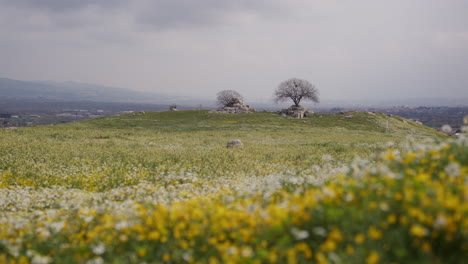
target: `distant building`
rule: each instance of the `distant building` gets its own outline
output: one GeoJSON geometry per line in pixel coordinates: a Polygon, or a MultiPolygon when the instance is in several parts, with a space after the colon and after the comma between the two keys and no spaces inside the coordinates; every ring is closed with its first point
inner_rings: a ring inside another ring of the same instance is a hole
{"type": "Polygon", "coordinates": [[[56,114],[57,117],[75,117],[75,114],[69,113],[64,113],[60,114],[56,114]]]}

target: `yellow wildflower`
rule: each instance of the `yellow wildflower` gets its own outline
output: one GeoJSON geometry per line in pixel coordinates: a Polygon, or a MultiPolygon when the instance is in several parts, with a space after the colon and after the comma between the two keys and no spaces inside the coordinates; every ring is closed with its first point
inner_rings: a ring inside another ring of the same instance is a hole
{"type": "Polygon", "coordinates": [[[319,252],[316,256],[316,262],[319,264],[327,264],[329,263],[327,259],[323,254],[319,252]]]}
{"type": "Polygon", "coordinates": [[[366,264],[374,264],[378,263],[379,259],[380,259],[379,255],[376,251],[372,251],[368,256],[366,259],[366,264]]]}
{"type": "Polygon", "coordinates": [[[365,238],[366,237],[362,234],[357,234],[359,235],[356,235],[354,239],[357,244],[362,244],[364,242],[365,238]]]}
{"type": "Polygon", "coordinates": [[[370,226],[368,230],[368,234],[371,239],[377,240],[381,238],[382,236],[382,232],[378,230],[378,229],[373,226],[370,226]]]}
{"type": "Polygon", "coordinates": [[[390,214],[387,218],[387,222],[390,224],[394,224],[396,222],[397,218],[395,214],[390,214]]]}
{"type": "Polygon", "coordinates": [[[324,243],[320,245],[320,250],[326,252],[330,252],[336,250],[337,246],[335,242],[333,240],[329,239],[327,239],[324,243]]]}
{"type": "Polygon", "coordinates": [[[342,235],[338,229],[333,229],[329,234],[329,238],[333,240],[338,242],[343,240],[343,236],[342,235]]]}
{"type": "Polygon", "coordinates": [[[347,245],[346,248],[346,253],[349,255],[354,255],[355,250],[354,247],[350,246],[352,245],[347,245]]]}
{"type": "Polygon", "coordinates": [[[151,240],[158,240],[160,237],[160,233],[156,231],[151,231],[148,235],[148,239],[151,240]]]}
{"type": "Polygon", "coordinates": [[[137,253],[139,257],[142,257],[146,256],[147,251],[146,250],[145,248],[138,248],[137,253]]]}
{"type": "Polygon", "coordinates": [[[427,233],[427,229],[422,226],[418,224],[415,224],[411,226],[410,230],[410,234],[411,234],[417,237],[422,237],[426,235],[427,233]]]}

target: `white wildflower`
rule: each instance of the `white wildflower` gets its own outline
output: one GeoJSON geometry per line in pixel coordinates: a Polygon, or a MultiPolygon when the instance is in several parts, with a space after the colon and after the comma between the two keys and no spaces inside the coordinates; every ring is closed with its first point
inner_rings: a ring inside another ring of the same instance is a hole
{"type": "Polygon", "coordinates": [[[182,254],[182,259],[188,262],[191,262],[192,258],[193,260],[192,253],[193,252],[187,251],[182,254]]]}
{"type": "Polygon", "coordinates": [[[47,239],[51,235],[50,231],[42,227],[38,227],[40,228],[37,228],[36,233],[44,239],[47,239]]]}
{"type": "Polygon", "coordinates": [[[90,215],[86,215],[88,216],[82,216],[83,220],[87,223],[91,222],[94,218],[94,216],[90,215]]]}
{"type": "Polygon", "coordinates": [[[227,254],[232,255],[237,255],[238,253],[238,251],[236,247],[232,246],[228,248],[227,249],[227,254]]]}
{"type": "Polygon", "coordinates": [[[53,233],[57,233],[61,231],[63,228],[65,224],[64,222],[54,222],[50,224],[50,228],[51,228],[53,233]]]}
{"type": "Polygon", "coordinates": [[[454,177],[459,177],[461,173],[461,168],[459,164],[455,162],[451,162],[445,167],[444,171],[448,174],[447,175],[454,177]]]}
{"type": "Polygon", "coordinates": [[[309,232],[306,230],[300,230],[294,227],[291,230],[292,235],[293,235],[296,240],[301,240],[305,239],[309,237],[309,232]]]}
{"type": "Polygon", "coordinates": [[[447,125],[443,125],[441,129],[444,133],[450,133],[452,130],[451,126],[446,124],[447,125]]]}
{"type": "Polygon", "coordinates": [[[322,160],[326,162],[329,162],[333,160],[333,157],[329,154],[326,154],[322,155],[322,160]]]}
{"type": "Polygon", "coordinates": [[[51,262],[51,258],[47,256],[36,255],[32,258],[31,263],[34,264],[47,264],[51,262]]]}
{"type": "Polygon", "coordinates": [[[19,255],[20,250],[19,247],[11,245],[7,246],[7,248],[10,254],[15,257],[18,257],[19,255]]]}
{"type": "Polygon", "coordinates": [[[334,252],[330,252],[328,255],[328,259],[329,259],[334,263],[341,263],[341,260],[339,256],[334,252]]]}
{"type": "Polygon", "coordinates": [[[126,221],[121,221],[117,223],[116,223],[114,228],[117,230],[120,230],[128,228],[130,226],[128,222],[126,221]]]}
{"type": "Polygon", "coordinates": [[[329,188],[325,187],[323,190],[323,194],[328,197],[335,197],[336,194],[335,191],[329,188]]]}
{"type": "Polygon", "coordinates": [[[103,264],[104,262],[104,261],[101,257],[98,257],[94,258],[90,260],[89,260],[85,263],[90,264],[103,264]]]}
{"type": "Polygon", "coordinates": [[[325,228],[321,227],[314,227],[316,228],[312,228],[314,229],[312,230],[314,234],[324,237],[328,236],[327,235],[327,230],[325,228]]]}
{"type": "Polygon", "coordinates": [[[446,218],[444,216],[438,215],[433,224],[433,227],[438,230],[446,226],[447,222],[446,218]]]}
{"type": "Polygon", "coordinates": [[[101,243],[93,247],[92,248],[92,252],[97,255],[101,255],[105,253],[106,249],[104,244],[102,243],[101,243]]]}
{"type": "Polygon", "coordinates": [[[388,211],[389,209],[389,205],[386,203],[383,202],[379,204],[379,208],[383,211],[388,211]]]}
{"type": "Polygon", "coordinates": [[[241,256],[247,258],[254,256],[253,255],[253,250],[249,247],[245,246],[247,247],[243,247],[241,251],[241,256]]]}

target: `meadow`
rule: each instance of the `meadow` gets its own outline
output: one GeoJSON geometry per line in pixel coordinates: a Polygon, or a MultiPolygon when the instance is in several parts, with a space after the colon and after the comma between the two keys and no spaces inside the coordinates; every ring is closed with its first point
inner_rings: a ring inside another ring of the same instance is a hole
{"type": "Polygon", "coordinates": [[[353,112],[342,114],[318,114],[308,119],[290,119],[268,112],[230,115],[203,111],[173,111],[169,112],[141,112],[53,126],[42,126],[0,131],[0,263],[461,263],[468,258],[468,142],[466,138],[450,139],[431,129],[402,118],[375,113],[353,112]],[[226,141],[239,138],[244,142],[244,148],[226,148],[226,141]]]}

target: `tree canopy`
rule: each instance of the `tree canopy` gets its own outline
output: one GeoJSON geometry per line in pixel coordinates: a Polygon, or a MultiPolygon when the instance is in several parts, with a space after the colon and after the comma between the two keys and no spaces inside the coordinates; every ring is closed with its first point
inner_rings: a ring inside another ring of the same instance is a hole
{"type": "Polygon", "coordinates": [[[218,105],[230,107],[237,103],[242,103],[243,101],[243,97],[237,92],[233,90],[224,90],[217,93],[217,101],[218,105]]]}
{"type": "Polygon", "coordinates": [[[319,102],[318,91],[315,86],[308,81],[296,78],[292,78],[280,83],[274,94],[275,102],[285,101],[290,99],[294,102],[295,106],[299,106],[300,100],[305,99],[310,100],[317,103],[319,102]]]}

